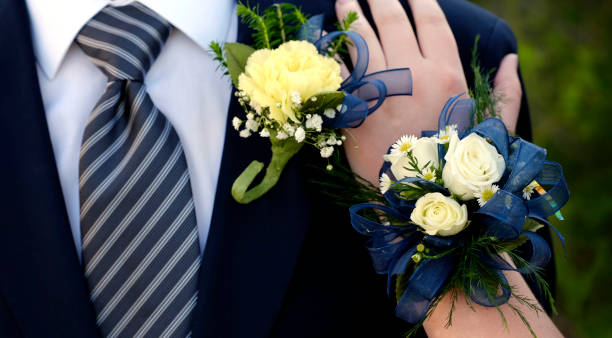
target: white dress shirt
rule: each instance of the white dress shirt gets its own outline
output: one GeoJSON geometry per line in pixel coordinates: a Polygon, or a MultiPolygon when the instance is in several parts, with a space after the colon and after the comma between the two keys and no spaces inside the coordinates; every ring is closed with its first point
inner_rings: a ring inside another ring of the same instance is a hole
{"type": "MultiPolygon", "coordinates": [[[[235,41],[237,34],[237,19],[235,15],[235,0],[139,0],[145,5],[166,19],[175,27],[156,61],[146,75],[145,84],[152,100],[173,125],[181,140],[189,169],[199,233],[200,249],[204,249],[209,230],[223,149],[227,114],[231,92],[231,82],[218,68],[208,49],[210,41],[235,41]]],[[[79,258],[81,253],[81,242],[79,208],[79,154],[82,137],[88,116],[105,90],[107,78],[87,57],[74,42],[77,34],[87,21],[109,4],[117,6],[131,2],[122,0],[26,0],[31,20],[34,48],[37,60],[38,76],[50,135],[72,232],[79,258]]]]}

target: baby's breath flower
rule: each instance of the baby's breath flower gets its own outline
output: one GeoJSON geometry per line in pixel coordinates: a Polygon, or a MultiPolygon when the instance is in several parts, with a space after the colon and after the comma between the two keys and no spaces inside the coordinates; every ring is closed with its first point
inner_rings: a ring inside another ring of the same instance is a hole
{"type": "Polygon", "coordinates": [[[261,130],[259,134],[262,137],[269,137],[270,135],[269,131],[267,131],[269,130],[264,128],[264,129],[261,130]]]}
{"type": "Polygon", "coordinates": [[[247,137],[251,136],[251,131],[248,129],[244,129],[240,131],[240,134],[239,132],[240,137],[245,138],[249,138],[247,137]]]}
{"type": "Polygon", "coordinates": [[[327,145],[336,145],[337,141],[335,137],[335,135],[334,137],[333,135],[329,137],[327,141],[326,140],[327,145]]]}
{"type": "Polygon", "coordinates": [[[534,190],[533,186],[529,185],[523,189],[523,198],[526,200],[530,200],[532,194],[534,190]]]}
{"type": "Polygon", "coordinates": [[[247,114],[247,119],[249,120],[253,120],[254,118],[254,114],[251,112],[247,114]]]}
{"type": "Polygon", "coordinates": [[[329,164],[326,166],[326,170],[329,171],[333,170],[333,165],[329,164]]]}
{"type": "Polygon", "coordinates": [[[280,140],[284,140],[288,138],[290,136],[288,135],[284,132],[283,131],[279,131],[276,136],[277,139],[280,140]]]}
{"type": "Polygon", "coordinates": [[[291,98],[291,102],[292,101],[294,105],[299,105],[302,103],[302,99],[300,93],[295,91],[290,94],[291,98]]]}
{"type": "Polygon", "coordinates": [[[315,113],[312,117],[307,119],[305,124],[307,129],[313,129],[319,132],[323,129],[322,128],[323,121],[320,115],[316,114],[315,113]]]}
{"type": "Polygon", "coordinates": [[[334,149],[335,148],[327,146],[329,147],[325,147],[320,150],[320,154],[322,158],[329,158],[333,153],[334,149]]]}
{"type": "Polygon", "coordinates": [[[285,123],[283,126],[283,128],[287,133],[289,136],[293,136],[295,133],[295,128],[291,125],[289,123],[285,123]]]}
{"type": "Polygon", "coordinates": [[[493,184],[492,185],[483,187],[478,191],[474,193],[474,197],[477,198],[478,203],[480,207],[483,207],[493,196],[499,189],[498,185],[493,184]]]}
{"type": "Polygon", "coordinates": [[[298,127],[296,131],[294,136],[297,142],[300,143],[304,141],[306,134],[305,135],[305,131],[301,126],[299,127],[298,127]]]}
{"type": "Polygon", "coordinates": [[[250,119],[248,120],[247,120],[245,125],[246,129],[248,129],[254,132],[258,132],[257,131],[259,127],[259,125],[256,120],[250,119]]]}
{"type": "Polygon", "coordinates": [[[324,114],[326,117],[331,119],[335,118],[336,114],[336,110],[332,108],[327,108],[329,109],[325,109],[324,114]]]}
{"type": "Polygon", "coordinates": [[[234,129],[237,131],[238,131],[240,127],[243,122],[240,118],[236,117],[235,116],[232,120],[232,124],[234,129]]]}

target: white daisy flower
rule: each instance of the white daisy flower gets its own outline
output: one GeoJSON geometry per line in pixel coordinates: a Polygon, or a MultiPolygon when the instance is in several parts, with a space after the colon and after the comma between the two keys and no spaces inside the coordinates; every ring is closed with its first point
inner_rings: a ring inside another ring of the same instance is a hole
{"type": "Polygon", "coordinates": [[[392,145],[391,154],[396,155],[403,154],[407,154],[412,148],[417,140],[417,138],[416,137],[412,135],[408,136],[409,135],[404,135],[392,145]]]}
{"type": "Polygon", "coordinates": [[[394,182],[391,179],[386,173],[383,173],[379,179],[379,188],[382,194],[385,194],[389,189],[394,182]]]}
{"type": "Polygon", "coordinates": [[[325,109],[324,114],[326,117],[331,119],[335,118],[336,114],[336,110],[332,108],[327,108],[329,109],[325,109]]]}
{"type": "Polygon", "coordinates": [[[239,132],[240,137],[245,138],[249,138],[247,137],[251,136],[251,131],[248,129],[244,129],[240,131],[240,134],[239,132]]]}
{"type": "Polygon", "coordinates": [[[254,132],[258,132],[257,131],[259,127],[259,125],[256,120],[250,119],[248,120],[247,120],[245,124],[245,128],[250,130],[254,132]]]}
{"type": "Polygon", "coordinates": [[[418,175],[420,176],[424,179],[433,182],[435,182],[436,178],[435,168],[432,168],[431,166],[424,170],[423,171],[423,175],[418,175]]]}
{"type": "Polygon", "coordinates": [[[269,137],[270,135],[269,131],[267,130],[269,129],[262,129],[260,133],[258,134],[262,137],[269,137]]]}
{"type": "Polygon", "coordinates": [[[483,187],[478,191],[474,193],[474,197],[477,198],[477,201],[480,207],[483,207],[493,196],[499,189],[498,185],[493,184],[492,185],[483,187]]]}
{"type": "Polygon", "coordinates": [[[532,185],[531,184],[527,186],[523,189],[523,198],[526,200],[530,200],[531,196],[534,191],[534,189],[532,185]]]}
{"type": "Polygon", "coordinates": [[[322,158],[328,158],[333,154],[334,148],[332,147],[325,147],[320,150],[320,154],[322,158]]]}
{"type": "Polygon", "coordinates": [[[323,129],[322,128],[323,121],[321,116],[317,114],[314,114],[314,115],[306,120],[306,124],[305,124],[307,129],[313,129],[319,132],[323,129]]]}
{"type": "Polygon", "coordinates": [[[232,120],[232,124],[234,129],[237,131],[238,131],[240,127],[243,122],[240,118],[236,117],[235,116],[232,120]]]}
{"type": "Polygon", "coordinates": [[[304,141],[306,135],[305,131],[302,127],[298,127],[296,131],[294,136],[297,142],[300,143],[304,141]]]}
{"type": "Polygon", "coordinates": [[[439,140],[440,144],[444,144],[449,143],[452,135],[457,133],[457,125],[453,124],[454,125],[447,125],[444,130],[440,130],[438,134],[434,136],[439,140]]]}
{"type": "Polygon", "coordinates": [[[288,135],[284,132],[283,131],[279,131],[276,136],[277,139],[280,140],[284,140],[288,138],[290,136],[288,135]]]}

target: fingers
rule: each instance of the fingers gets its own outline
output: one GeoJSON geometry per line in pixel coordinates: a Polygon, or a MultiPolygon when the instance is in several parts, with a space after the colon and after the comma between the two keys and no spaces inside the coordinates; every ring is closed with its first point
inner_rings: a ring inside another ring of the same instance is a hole
{"type": "Polygon", "coordinates": [[[444,63],[452,67],[461,67],[461,63],[457,45],[453,34],[442,10],[436,0],[408,0],[413,14],[418,37],[418,41],[422,53],[425,58],[444,63]]]}
{"type": "Polygon", "coordinates": [[[368,0],[369,6],[379,34],[382,47],[388,68],[396,68],[409,66],[416,60],[422,56],[414,32],[404,9],[398,0],[368,0]]]}
{"type": "Polygon", "coordinates": [[[518,76],[518,54],[508,54],[502,59],[497,73],[494,79],[494,90],[501,94],[501,99],[498,105],[502,119],[511,132],[515,132],[521,103],[522,91],[520,80],[518,76]]]}
{"type": "MultiPolygon", "coordinates": [[[[366,19],[359,5],[356,0],[336,0],[336,11],[338,20],[341,21],[349,12],[353,11],[358,14],[358,18],[351,26],[351,30],[361,35],[365,40],[368,46],[369,52],[369,61],[367,73],[370,73],[386,69],[386,63],[382,48],[374,31],[366,19]]],[[[349,46],[349,52],[354,65],[356,58],[356,53],[355,48],[349,46]]]]}

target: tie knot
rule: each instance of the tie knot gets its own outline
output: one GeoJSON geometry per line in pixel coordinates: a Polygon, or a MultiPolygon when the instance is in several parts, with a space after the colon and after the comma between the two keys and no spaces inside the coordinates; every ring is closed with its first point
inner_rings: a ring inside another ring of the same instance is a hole
{"type": "Polygon", "coordinates": [[[137,2],[128,5],[119,7],[107,6],[89,21],[78,34],[76,42],[90,59],[94,63],[111,79],[142,81],[147,72],[160,52],[162,47],[170,32],[171,26],[168,22],[152,10],[137,2]]]}

